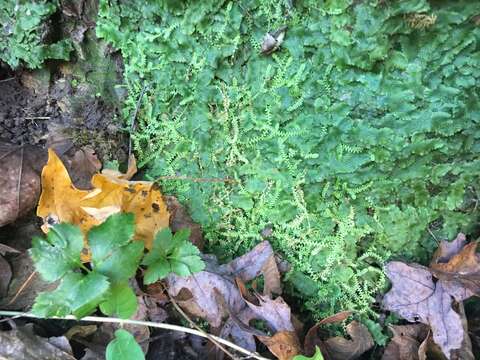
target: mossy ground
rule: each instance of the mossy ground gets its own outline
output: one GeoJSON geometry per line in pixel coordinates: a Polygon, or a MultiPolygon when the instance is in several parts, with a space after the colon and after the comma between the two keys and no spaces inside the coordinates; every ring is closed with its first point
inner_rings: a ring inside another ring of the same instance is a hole
{"type": "Polygon", "coordinates": [[[375,317],[374,296],[386,286],[381,264],[391,256],[426,262],[439,239],[449,239],[459,230],[471,232],[479,214],[476,210],[479,166],[479,129],[480,29],[472,18],[480,12],[479,5],[469,1],[367,1],[251,1],[193,1],[145,3],[137,0],[124,4],[101,1],[96,33],[122,52],[125,63],[125,85],[130,95],[124,106],[124,117],[129,120],[142,88],[148,88],[142,102],[133,139],[140,162],[150,177],[183,175],[198,178],[235,178],[236,184],[217,182],[165,181],[160,184],[166,193],[174,194],[188,205],[195,220],[202,224],[211,250],[227,258],[246,251],[265,237],[294,265],[289,277],[296,295],[304,299],[306,306],[317,318],[342,309],[356,310],[365,317],[375,317]],[[287,25],[286,39],[279,50],[268,57],[259,52],[264,33],[287,25]]]}

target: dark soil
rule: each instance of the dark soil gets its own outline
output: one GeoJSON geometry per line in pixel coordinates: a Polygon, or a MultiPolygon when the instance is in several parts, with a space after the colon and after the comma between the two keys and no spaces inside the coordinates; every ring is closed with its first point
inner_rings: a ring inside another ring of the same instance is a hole
{"type": "Polygon", "coordinates": [[[20,71],[16,73],[0,73],[0,139],[19,145],[28,144],[39,145],[44,148],[52,147],[61,155],[68,150],[88,145],[95,149],[101,160],[112,160],[125,161],[128,150],[126,136],[121,130],[120,122],[117,118],[117,110],[113,104],[107,104],[93,93],[93,89],[86,84],[73,86],[72,75],[61,72],[61,66],[51,72],[45,69],[36,72],[20,71]],[[54,147],[58,145],[59,137],[62,144],[58,149],[54,147]]]}
{"type": "Polygon", "coordinates": [[[49,120],[59,118],[61,115],[58,107],[47,98],[43,96],[37,96],[23,86],[16,77],[0,80],[0,137],[14,144],[45,144],[45,136],[48,130],[47,125],[49,120]]]}

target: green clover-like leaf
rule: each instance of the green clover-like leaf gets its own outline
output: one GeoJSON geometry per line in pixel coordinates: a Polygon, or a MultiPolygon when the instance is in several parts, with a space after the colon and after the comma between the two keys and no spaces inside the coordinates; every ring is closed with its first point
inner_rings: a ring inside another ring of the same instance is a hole
{"type": "Polygon", "coordinates": [[[136,312],[138,303],[136,296],[133,290],[129,287],[128,283],[117,283],[111,285],[108,295],[107,300],[100,304],[100,309],[105,315],[112,316],[117,316],[124,319],[130,318],[136,312]]]}
{"type": "Polygon", "coordinates": [[[145,357],[141,348],[135,340],[132,334],[127,331],[123,329],[120,329],[115,332],[115,339],[110,342],[107,347],[106,352],[106,360],[144,360],[145,357]]]}
{"type": "Polygon", "coordinates": [[[148,265],[144,275],[144,284],[151,284],[158,280],[164,278],[170,273],[175,273],[181,276],[189,276],[204,269],[205,265],[203,261],[200,257],[200,250],[188,241],[190,230],[180,230],[172,236],[170,229],[164,229],[157,234],[154,241],[152,250],[144,257],[143,265],[148,265]]]}
{"type": "Polygon", "coordinates": [[[39,294],[32,309],[33,314],[44,317],[59,316],[64,316],[71,313],[78,318],[83,317],[93,312],[106,295],[109,288],[109,284],[108,279],[104,276],[95,272],[91,272],[87,275],[71,272],[64,276],[60,285],[54,292],[46,292],[39,294]]]}
{"type": "Polygon", "coordinates": [[[106,276],[113,282],[123,282],[134,276],[143,254],[143,242],[132,240],[135,228],[134,219],[133,214],[123,214],[121,213],[112,215],[103,223],[91,229],[88,234],[88,238],[92,256],[92,262],[94,270],[106,276]]]}
{"type": "Polygon", "coordinates": [[[73,225],[65,223],[61,223],[52,227],[48,233],[46,239],[35,237],[32,241],[32,247],[29,251],[35,265],[36,269],[45,281],[55,281],[62,277],[69,271],[78,268],[81,263],[80,255],[83,247],[83,236],[81,230],[77,227],[73,225]]]}

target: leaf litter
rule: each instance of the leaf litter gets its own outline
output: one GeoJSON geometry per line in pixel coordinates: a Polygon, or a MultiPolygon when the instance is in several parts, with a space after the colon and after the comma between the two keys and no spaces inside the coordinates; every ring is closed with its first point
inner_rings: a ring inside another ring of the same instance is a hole
{"type": "Polygon", "coordinates": [[[455,305],[479,293],[480,257],[476,254],[477,242],[466,243],[466,237],[460,233],[455,240],[451,242],[442,241],[437,251],[434,255],[429,268],[418,264],[408,264],[397,261],[389,262],[385,268],[386,273],[392,283],[392,289],[384,296],[383,305],[385,309],[394,312],[410,322],[418,322],[428,325],[431,329],[433,341],[437,344],[448,359],[453,358],[458,351],[465,349],[465,344],[469,342],[468,333],[465,329],[463,316],[455,309],[455,305]]]}
{"type": "MultiPolygon", "coordinates": [[[[51,245],[69,244],[67,252],[54,253],[55,248],[41,250],[44,240],[38,239],[31,254],[42,270],[42,277],[51,281],[64,277],[56,292],[63,293],[61,288],[68,288],[68,310],[80,316],[89,312],[91,308],[79,308],[75,305],[78,299],[88,297],[91,304],[98,303],[98,297],[105,295],[106,287],[102,279],[88,279],[99,274],[92,273],[86,276],[68,271],[86,262],[101,258],[102,245],[96,242],[93,227],[100,224],[113,213],[131,212],[136,215],[136,228],[144,231],[140,234],[136,233],[136,238],[148,238],[144,245],[155,248],[154,233],[163,244],[160,248],[168,248],[169,243],[184,243],[183,255],[187,255],[194,248],[190,243],[203,247],[204,241],[200,227],[191,218],[175,197],[164,197],[152,182],[135,182],[130,180],[136,171],[135,159],[131,159],[129,168],[125,174],[110,170],[103,170],[100,174],[101,165],[92,149],[84,148],[75,153],[73,158],[65,158],[65,165],[53,150],[49,150],[48,161],[42,172],[42,191],[36,212],[44,221],[43,229],[47,234],[51,245]],[[81,289],[90,289],[94,281],[100,287],[89,295],[81,289]],[[143,216],[147,208],[151,215],[156,217],[154,221],[149,221],[150,216],[143,216]],[[67,223],[79,225],[78,230],[67,223]],[[90,231],[88,241],[85,234],[90,231]],[[54,224],[56,231],[50,230],[54,224]]],[[[288,264],[275,254],[268,241],[263,241],[248,253],[220,266],[212,255],[203,255],[207,268],[195,274],[175,270],[183,276],[171,274],[165,278],[168,293],[188,314],[207,321],[213,332],[224,338],[230,338],[245,349],[256,351],[256,338],[265,345],[279,359],[289,360],[302,351],[294,317],[288,304],[282,298],[281,273],[289,270],[288,264]],[[263,276],[263,292],[249,290],[245,284],[257,280],[263,276]],[[268,332],[250,326],[251,320],[261,320],[266,326],[268,332]]],[[[164,306],[169,302],[145,294],[136,286],[138,308],[133,319],[163,321],[170,315],[158,306],[164,306]]],[[[104,313],[125,318],[130,316],[131,306],[126,306],[134,293],[124,292],[130,288],[122,286],[110,288],[110,297],[115,300],[101,303],[100,307],[104,313]]],[[[92,341],[80,340],[87,348],[86,358],[100,358],[104,356],[107,342],[113,338],[118,325],[103,324],[94,331],[92,341]]],[[[352,323],[348,329],[353,340],[335,338],[324,343],[347,354],[351,351],[351,343],[357,341],[356,324],[352,323]]],[[[140,343],[144,354],[148,351],[150,333],[147,327],[132,326],[133,337],[140,343]]],[[[146,258],[147,262],[168,267],[167,271],[159,270],[150,281],[154,287],[156,281],[166,276],[175,264],[158,257],[146,258]]],[[[50,295],[46,292],[36,306],[36,312],[67,311],[64,307],[49,309],[50,295]]],[[[359,351],[354,348],[348,358],[354,358],[359,351]]],[[[22,306],[30,308],[33,299],[22,306]]],[[[39,292],[38,287],[32,286],[33,293],[39,292]]],[[[57,283],[45,285],[50,289],[57,283]]],[[[101,271],[100,263],[94,266],[101,271]]],[[[41,278],[37,277],[40,284],[44,284],[41,278]]],[[[371,347],[368,341],[364,348],[371,347]]],[[[324,344],[321,351],[327,351],[324,344]]]]}

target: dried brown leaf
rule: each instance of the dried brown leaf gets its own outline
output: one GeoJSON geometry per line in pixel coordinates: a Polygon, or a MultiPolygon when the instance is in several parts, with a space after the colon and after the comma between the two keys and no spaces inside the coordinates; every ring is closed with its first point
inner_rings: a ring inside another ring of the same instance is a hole
{"type": "Polygon", "coordinates": [[[87,190],[92,189],[91,180],[94,174],[98,173],[102,166],[102,165],[93,149],[89,147],[84,147],[75,153],[68,167],[68,171],[75,186],[80,189],[87,190]]]}
{"type": "Polygon", "coordinates": [[[301,350],[298,338],[294,331],[279,331],[273,337],[263,336],[256,336],[260,341],[268,347],[272,354],[276,356],[278,360],[292,360],[295,356],[299,354],[301,350]]]}
{"type": "Polygon", "coordinates": [[[438,262],[431,264],[431,270],[434,276],[442,281],[444,287],[457,301],[461,301],[475,294],[480,294],[480,261],[479,257],[476,253],[478,242],[473,242],[464,246],[460,251],[449,258],[445,257],[449,262],[438,262]]]}
{"type": "Polygon", "coordinates": [[[414,324],[410,325],[393,325],[389,327],[394,336],[386,348],[382,357],[382,360],[420,360],[421,353],[425,354],[425,350],[420,348],[423,343],[427,338],[429,333],[429,327],[423,324],[414,324]]]}
{"type": "Polygon", "coordinates": [[[168,292],[185,311],[191,315],[204,319],[214,328],[220,329],[221,337],[231,336],[235,341],[251,351],[255,351],[255,342],[248,324],[254,318],[264,320],[271,328],[272,332],[285,331],[294,331],[291,318],[290,309],[286,303],[280,298],[273,300],[266,296],[257,295],[258,304],[248,303],[243,299],[235,281],[236,277],[242,282],[252,280],[263,273],[266,264],[273,256],[273,250],[268,242],[262,242],[248,253],[227,264],[219,266],[215,257],[206,256],[206,269],[189,277],[180,277],[172,274],[167,278],[168,292]]]}
{"type": "Polygon", "coordinates": [[[269,328],[275,332],[286,331],[295,332],[291,317],[291,310],[288,304],[280,297],[273,300],[266,296],[257,295],[259,302],[258,306],[247,301],[246,303],[256,316],[256,318],[263,319],[268,324],[269,328]]]}
{"type": "Polygon", "coordinates": [[[186,277],[177,276],[172,274],[167,279],[169,295],[175,298],[178,304],[191,315],[205,319],[212,327],[219,328],[222,324],[222,319],[228,315],[228,309],[218,302],[214,292],[217,291],[224,297],[225,301],[234,313],[240,312],[244,306],[244,302],[238,290],[235,285],[234,281],[225,276],[220,275],[212,272],[202,271],[192,276],[186,277]]]}
{"type": "Polygon", "coordinates": [[[353,321],[347,325],[346,330],[351,339],[350,340],[342,337],[336,337],[328,339],[323,342],[324,347],[321,347],[321,351],[331,360],[350,360],[358,358],[365,352],[372,348],[374,344],[373,339],[368,330],[365,326],[356,321],[353,321]]]}
{"type": "Polygon", "coordinates": [[[235,280],[237,286],[239,290],[242,297],[246,300],[253,303],[254,301],[255,303],[256,299],[254,295],[248,291],[248,290],[244,282],[238,277],[236,277],[235,280]]]}
{"type": "Polygon", "coordinates": [[[444,263],[448,262],[451,258],[460,252],[466,243],[466,237],[464,233],[459,233],[455,239],[451,241],[441,241],[438,248],[432,256],[431,265],[439,263],[444,263]]]}
{"type": "Polygon", "coordinates": [[[343,311],[323,319],[318,323],[318,325],[322,325],[336,323],[345,321],[348,317],[349,317],[354,313],[351,311],[343,311]]]}
{"type": "Polygon", "coordinates": [[[2,166],[2,171],[0,175],[0,226],[3,226],[14,221],[18,218],[24,215],[33,209],[37,203],[40,192],[40,169],[45,160],[43,150],[33,146],[15,146],[4,142],[0,142],[0,159],[2,166]]]}
{"type": "MultiPolygon", "coordinates": [[[[252,280],[263,274],[265,278],[265,264],[270,261],[270,257],[273,255],[278,269],[277,260],[282,262],[281,266],[282,270],[288,268],[280,258],[276,257],[270,244],[268,241],[263,241],[247,253],[233,260],[229,263],[220,267],[220,271],[231,274],[242,279],[242,281],[247,282],[252,280]]],[[[274,287],[276,286],[270,283],[270,287],[274,287]]],[[[270,266],[274,266],[272,262],[270,266]]],[[[270,268],[268,271],[272,271],[270,268]]],[[[270,278],[270,275],[266,276],[270,278]]]]}
{"type": "Polygon", "coordinates": [[[268,296],[272,296],[272,294],[280,295],[282,292],[280,277],[280,273],[276,262],[274,254],[272,253],[264,264],[261,270],[264,276],[264,287],[263,294],[268,296]]]}
{"type": "Polygon", "coordinates": [[[264,37],[261,46],[261,51],[263,54],[268,55],[279,49],[279,48],[283,42],[285,37],[287,27],[285,26],[284,26],[273,32],[267,32],[264,37]]]}
{"type": "Polygon", "coordinates": [[[307,356],[313,356],[316,350],[317,345],[321,349],[325,347],[319,331],[322,325],[330,324],[345,321],[348,317],[352,315],[352,311],[343,311],[323,319],[319,322],[310,328],[307,333],[304,340],[304,351],[307,356]]]}
{"type": "Polygon", "coordinates": [[[437,263],[432,265],[432,269],[440,270],[447,273],[458,273],[464,275],[475,273],[480,271],[480,265],[479,260],[477,256],[476,251],[478,243],[477,242],[473,242],[466,245],[456,254],[452,257],[445,263],[437,263]]]}
{"type": "Polygon", "coordinates": [[[431,326],[434,340],[442,349],[448,358],[451,351],[460,348],[463,340],[464,333],[460,317],[451,307],[452,300],[450,295],[444,288],[441,281],[434,283],[430,271],[426,268],[419,265],[408,265],[401,262],[394,261],[387,264],[386,269],[386,273],[392,283],[392,288],[384,297],[383,305],[388,310],[395,312],[410,322],[414,322],[418,321],[431,326]]]}

